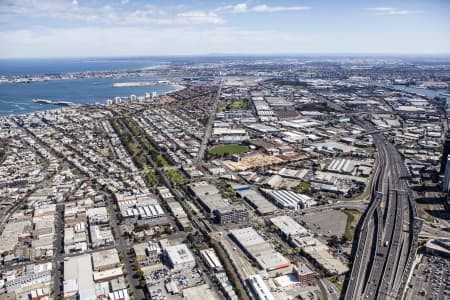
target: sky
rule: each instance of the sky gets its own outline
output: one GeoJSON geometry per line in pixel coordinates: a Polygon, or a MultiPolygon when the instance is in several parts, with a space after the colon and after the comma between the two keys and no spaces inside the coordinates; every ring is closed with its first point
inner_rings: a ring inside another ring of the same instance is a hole
{"type": "Polygon", "coordinates": [[[450,55],[450,0],[444,0],[303,0],[240,0],[236,1],[192,0],[110,0],[0,0],[0,58],[73,57],[139,56],[168,55],[245,54],[251,55],[346,54],[450,55]]]}

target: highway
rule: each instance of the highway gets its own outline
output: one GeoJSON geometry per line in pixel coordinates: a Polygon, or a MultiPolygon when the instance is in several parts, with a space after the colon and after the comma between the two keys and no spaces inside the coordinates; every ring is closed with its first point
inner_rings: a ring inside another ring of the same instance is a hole
{"type": "Polygon", "coordinates": [[[408,172],[400,155],[392,144],[386,141],[382,133],[375,131],[372,125],[365,121],[357,120],[355,121],[372,134],[374,143],[378,152],[377,162],[371,187],[372,199],[359,225],[357,245],[353,252],[354,258],[352,269],[346,284],[345,299],[401,299],[406,280],[410,270],[410,263],[414,257],[417,232],[415,214],[415,206],[407,182],[408,172]]]}

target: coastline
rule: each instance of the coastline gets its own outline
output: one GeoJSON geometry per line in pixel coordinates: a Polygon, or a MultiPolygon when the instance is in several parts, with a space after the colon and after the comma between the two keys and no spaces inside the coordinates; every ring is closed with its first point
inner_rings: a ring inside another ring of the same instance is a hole
{"type": "Polygon", "coordinates": [[[186,86],[178,84],[171,84],[172,87],[174,87],[174,89],[170,91],[165,92],[162,94],[166,95],[170,93],[172,93],[180,91],[186,88],[186,86]]]}
{"type": "MultiPolygon", "coordinates": [[[[93,105],[101,105],[106,106],[107,104],[105,99],[104,103],[97,103],[93,104],[85,103],[76,103],[75,101],[73,106],[64,106],[52,107],[55,105],[51,104],[40,104],[39,108],[40,107],[47,106],[52,106],[47,108],[41,109],[37,109],[33,111],[22,113],[20,111],[4,114],[0,113],[0,120],[5,118],[12,117],[17,117],[24,116],[32,114],[41,113],[47,113],[53,111],[62,111],[68,109],[76,109],[85,107],[93,105]]],[[[186,88],[186,86],[178,84],[170,84],[166,85],[159,85],[162,86],[170,86],[171,88],[170,90],[165,92],[159,93],[159,95],[166,95],[177,92],[186,88]]],[[[29,101],[32,103],[32,100],[29,101]]]]}

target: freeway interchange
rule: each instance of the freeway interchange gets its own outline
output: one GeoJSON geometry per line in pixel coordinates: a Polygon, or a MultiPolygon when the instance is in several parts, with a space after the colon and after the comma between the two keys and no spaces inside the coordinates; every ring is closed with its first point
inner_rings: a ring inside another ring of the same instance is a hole
{"type": "Polygon", "coordinates": [[[365,121],[355,120],[365,129],[372,132],[373,140],[378,152],[378,157],[371,188],[371,202],[359,224],[358,228],[356,244],[353,251],[354,260],[351,272],[347,279],[344,299],[402,299],[405,285],[409,275],[416,251],[417,239],[421,223],[416,217],[415,204],[407,182],[408,172],[399,153],[393,145],[385,139],[382,133],[376,132],[371,124],[365,121]]]}

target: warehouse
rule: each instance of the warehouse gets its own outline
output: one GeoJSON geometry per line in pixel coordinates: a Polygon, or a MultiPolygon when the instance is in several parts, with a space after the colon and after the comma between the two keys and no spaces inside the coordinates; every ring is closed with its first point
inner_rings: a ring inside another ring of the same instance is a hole
{"type": "Polygon", "coordinates": [[[263,196],[258,192],[254,190],[247,186],[236,186],[232,188],[234,188],[240,197],[246,201],[256,210],[258,214],[263,215],[271,215],[276,209],[276,207],[263,196]]]}
{"type": "Polygon", "coordinates": [[[335,159],[329,164],[327,168],[329,171],[336,172],[340,173],[351,174],[353,170],[357,164],[357,162],[352,160],[340,158],[336,158],[338,159],[335,159]]]}
{"type": "Polygon", "coordinates": [[[214,210],[223,208],[229,205],[227,201],[220,195],[219,190],[215,186],[208,183],[204,181],[200,182],[194,183],[188,186],[204,209],[209,213],[212,213],[214,210]]]}
{"type": "Polygon", "coordinates": [[[120,260],[118,254],[117,249],[113,248],[114,249],[102,250],[104,251],[93,252],[92,255],[93,270],[96,271],[102,271],[110,269],[119,267],[120,265],[120,260]]]}
{"type": "Polygon", "coordinates": [[[209,249],[205,249],[200,251],[202,257],[209,267],[215,271],[219,271],[223,270],[223,266],[220,261],[215,252],[214,249],[210,248],[209,249]]]}
{"type": "Polygon", "coordinates": [[[312,198],[306,195],[302,194],[298,194],[290,191],[282,190],[277,190],[269,192],[269,196],[270,195],[277,205],[283,208],[287,208],[296,210],[306,208],[313,206],[317,204],[312,198]]]}
{"type": "Polygon", "coordinates": [[[293,240],[294,245],[302,248],[305,254],[310,257],[313,261],[329,275],[341,275],[346,273],[349,271],[349,267],[342,262],[339,258],[332,255],[332,251],[329,247],[313,237],[295,237],[293,240]]]}
{"type": "Polygon", "coordinates": [[[272,218],[269,220],[277,227],[279,231],[281,236],[287,240],[289,240],[293,237],[298,236],[306,236],[311,234],[311,232],[299,224],[292,218],[289,216],[280,216],[272,218]]]}
{"type": "Polygon", "coordinates": [[[267,271],[271,271],[288,267],[290,264],[289,260],[282,256],[279,252],[275,251],[271,244],[267,243],[262,236],[257,233],[251,226],[246,228],[238,229],[231,231],[231,236],[236,242],[250,257],[256,261],[263,270],[267,271]]]}
{"type": "Polygon", "coordinates": [[[91,261],[91,257],[88,253],[84,255],[66,258],[64,261],[64,298],[73,296],[78,295],[80,299],[93,300],[97,299],[95,291],[95,284],[93,278],[93,274],[91,261]]]}
{"type": "Polygon", "coordinates": [[[196,264],[193,254],[191,252],[185,244],[180,244],[178,245],[170,246],[166,248],[165,253],[169,263],[170,267],[176,271],[179,271],[184,269],[188,270],[194,268],[196,264]]]}
{"type": "Polygon", "coordinates": [[[250,276],[246,279],[246,280],[255,299],[260,300],[275,300],[269,289],[263,280],[263,278],[258,274],[250,276]]]}

